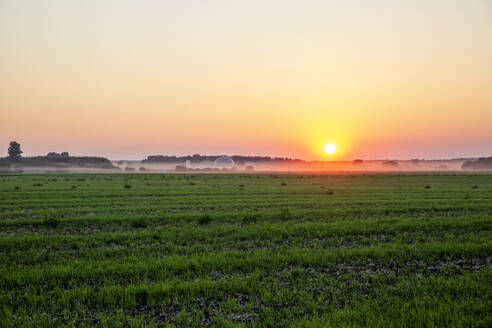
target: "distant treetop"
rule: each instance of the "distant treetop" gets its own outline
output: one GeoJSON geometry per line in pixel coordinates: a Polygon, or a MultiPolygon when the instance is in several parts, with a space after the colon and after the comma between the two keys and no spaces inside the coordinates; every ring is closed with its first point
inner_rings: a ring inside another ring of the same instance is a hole
{"type": "Polygon", "coordinates": [[[19,143],[15,141],[11,141],[9,145],[8,152],[8,156],[9,160],[13,161],[17,161],[21,158],[22,150],[20,149],[20,145],[19,143]]]}

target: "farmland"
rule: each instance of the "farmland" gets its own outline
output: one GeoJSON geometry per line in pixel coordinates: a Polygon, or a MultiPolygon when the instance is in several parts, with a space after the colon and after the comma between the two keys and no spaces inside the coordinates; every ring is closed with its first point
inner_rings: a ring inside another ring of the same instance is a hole
{"type": "Polygon", "coordinates": [[[194,326],[325,327],[329,326],[492,327],[492,174],[370,174],[348,175],[267,174],[7,174],[0,177],[0,327],[98,326],[103,327],[194,326]]]}

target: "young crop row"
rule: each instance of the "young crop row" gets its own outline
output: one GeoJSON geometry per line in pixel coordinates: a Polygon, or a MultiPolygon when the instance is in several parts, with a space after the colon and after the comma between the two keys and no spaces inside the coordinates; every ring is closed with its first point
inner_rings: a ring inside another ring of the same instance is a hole
{"type": "Polygon", "coordinates": [[[201,175],[119,174],[0,175],[0,326],[158,327],[247,326],[276,327],[422,326],[487,327],[492,325],[492,175],[418,174],[395,175],[219,174],[201,175]]]}

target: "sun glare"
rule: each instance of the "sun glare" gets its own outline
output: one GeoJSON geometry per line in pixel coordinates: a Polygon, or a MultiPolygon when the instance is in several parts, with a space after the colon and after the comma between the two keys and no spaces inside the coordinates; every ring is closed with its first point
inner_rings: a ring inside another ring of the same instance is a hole
{"type": "Polygon", "coordinates": [[[335,144],[329,143],[324,146],[324,150],[327,154],[331,154],[330,155],[335,153],[336,152],[336,148],[335,144]]]}

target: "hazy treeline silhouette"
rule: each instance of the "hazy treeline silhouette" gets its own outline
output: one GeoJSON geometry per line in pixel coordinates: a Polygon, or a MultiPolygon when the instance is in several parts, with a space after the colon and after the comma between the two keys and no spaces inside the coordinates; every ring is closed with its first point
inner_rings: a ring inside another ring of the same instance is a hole
{"type": "MultiPolygon", "coordinates": [[[[194,155],[182,156],[151,155],[142,161],[142,163],[169,163],[184,162],[188,160],[192,163],[199,163],[203,161],[214,161],[218,158],[225,155],[213,155],[215,156],[195,154],[194,155]]],[[[298,159],[293,159],[285,157],[256,156],[246,156],[234,155],[230,156],[234,161],[239,164],[247,162],[294,162],[303,163],[307,161],[298,159]]]]}
{"type": "Polygon", "coordinates": [[[44,166],[49,167],[54,166],[65,167],[63,166],[69,167],[74,166],[92,168],[90,167],[101,168],[116,168],[109,159],[101,157],[94,157],[88,156],[78,157],[65,157],[67,158],[59,157],[35,156],[33,157],[23,157],[16,161],[16,164],[19,164],[23,166],[36,167],[42,167],[44,166]]]}
{"type": "Polygon", "coordinates": [[[110,160],[104,157],[86,156],[69,156],[68,152],[57,153],[52,151],[45,156],[22,157],[21,145],[15,141],[10,141],[8,149],[8,157],[0,158],[0,167],[3,170],[8,170],[11,166],[17,169],[24,167],[46,167],[65,168],[74,167],[89,168],[112,169],[118,169],[118,167],[114,166],[110,160]]]}
{"type": "MultiPolygon", "coordinates": [[[[22,171],[24,167],[31,171],[45,168],[64,169],[73,168],[90,169],[110,169],[130,171],[160,171],[164,170],[179,171],[225,171],[219,168],[214,167],[214,161],[223,155],[204,155],[196,154],[185,156],[151,155],[141,161],[118,161],[116,166],[108,158],[91,156],[70,156],[68,152],[50,152],[45,156],[22,157],[21,145],[15,141],[10,141],[8,149],[8,156],[0,159],[0,172],[22,171]],[[126,163],[126,168],[121,166],[126,163]]],[[[390,171],[431,171],[464,170],[477,170],[488,171],[492,170],[492,157],[475,159],[467,158],[444,160],[426,160],[422,159],[404,160],[368,160],[356,159],[352,161],[308,161],[283,157],[257,156],[247,156],[235,155],[231,157],[235,164],[232,170],[253,171],[300,171],[304,170],[319,171],[377,171],[381,170],[390,171]]]]}
{"type": "Polygon", "coordinates": [[[465,162],[462,166],[462,169],[469,170],[492,170],[492,157],[489,157],[485,158],[480,158],[477,160],[469,161],[465,162]]]}

